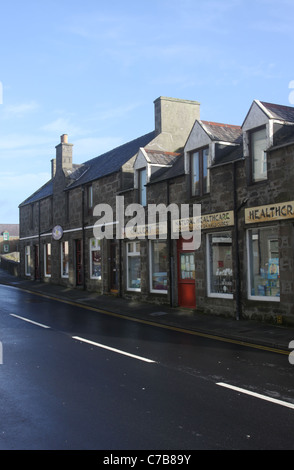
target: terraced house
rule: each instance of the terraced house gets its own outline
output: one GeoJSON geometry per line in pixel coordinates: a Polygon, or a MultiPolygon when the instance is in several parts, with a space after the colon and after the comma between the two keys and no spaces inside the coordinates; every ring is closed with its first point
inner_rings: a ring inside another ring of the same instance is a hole
{"type": "Polygon", "coordinates": [[[237,317],[247,317],[293,323],[293,252],[294,192],[293,183],[294,129],[294,108],[254,100],[241,126],[204,121],[200,119],[199,102],[160,97],[155,102],[155,131],[79,165],[72,163],[72,147],[65,134],[56,148],[56,161],[52,161],[52,179],[20,205],[20,238],[22,275],[34,280],[39,278],[67,286],[79,287],[99,293],[109,293],[188,308],[195,315],[197,311],[237,317]],[[111,225],[111,239],[96,239],[93,234],[94,225],[97,220],[93,213],[94,207],[104,202],[111,205],[115,215],[117,196],[123,196],[125,206],[138,202],[147,212],[150,205],[163,203],[167,207],[189,204],[192,223],[192,205],[201,204],[201,245],[195,250],[187,249],[183,238],[171,238],[171,225],[177,221],[169,210],[165,236],[151,239],[147,237],[129,238],[125,230],[123,239],[117,231],[117,219],[111,225]]]}

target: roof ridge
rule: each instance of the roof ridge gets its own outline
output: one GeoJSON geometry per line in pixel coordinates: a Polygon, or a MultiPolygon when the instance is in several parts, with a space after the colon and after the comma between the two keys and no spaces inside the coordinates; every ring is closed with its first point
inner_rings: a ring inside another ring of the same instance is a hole
{"type": "Polygon", "coordinates": [[[161,150],[158,150],[145,148],[144,150],[147,152],[152,153],[162,153],[168,155],[170,155],[174,156],[181,155],[181,153],[179,152],[173,152],[161,150]]]}
{"type": "Polygon", "coordinates": [[[241,126],[237,125],[228,124],[224,123],[220,123],[209,121],[201,120],[202,123],[219,127],[227,127],[239,129],[241,130],[241,126]]]}

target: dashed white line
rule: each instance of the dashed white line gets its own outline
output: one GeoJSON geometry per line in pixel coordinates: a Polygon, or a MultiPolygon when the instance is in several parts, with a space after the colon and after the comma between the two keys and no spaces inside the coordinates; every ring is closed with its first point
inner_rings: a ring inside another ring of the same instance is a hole
{"type": "Polygon", "coordinates": [[[250,391],[246,389],[241,388],[228,384],[220,382],[217,385],[231,389],[236,391],[242,393],[267,401],[284,406],[289,408],[294,409],[294,404],[280,400],[264,395],[250,391]]]}
{"type": "Polygon", "coordinates": [[[133,358],[149,363],[154,363],[156,362],[152,360],[144,357],[132,354],[118,349],[104,345],[100,343],[95,342],[76,336],[71,337],[76,340],[90,344],[107,350],[127,356],[133,358]]]}
{"type": "Polygon", "coordinates": [[[50,329],[50,327],[46,325],[36,322],[20,316],[15,314],[13,314],[11,313],[10,315],[17,318],[22,320],[33,324],[40,327],[50,329]]]}

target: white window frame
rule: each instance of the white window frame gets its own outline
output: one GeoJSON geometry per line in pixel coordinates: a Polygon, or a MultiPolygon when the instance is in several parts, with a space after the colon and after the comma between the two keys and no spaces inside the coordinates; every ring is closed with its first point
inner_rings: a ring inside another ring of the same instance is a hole
{"type": "Polygon", "coordinates": [[[150,292],[153,293],[163,294],[167,295],[168,293],[168,285],[166,286],[166,290],[161,290],[153,289],[152,284],[153,271],[152,266],[152,243],[158,241],[167,243],[167,241],[165,240],[159,240],[155,239],[157,240],[149,240],[149,274],[150,288],[150,292]]]}
{"type": "Polygon", "coordinates": [[[51,243],[45,243],[44,246],[44,276],[49,278],[50,276],[51,278],[52,266],[52,254],[51,249],[52,251],[52,247],[51,243]],[[50,256],[51,262],[50,266],[51,272],[49,273],[47,273],[47,247],[50,246],[50,256]]]}
{"type": "MultiPolygon", "coordinates": [[[[93,275],[92,266],[92,252],[95,251],[101,251],[101,240],[100,240],[96,238],[91,238],[89,241],[89,255],[90,275],[90,279],[95,279],[93,280],[101,281],[102,279],[102,271],[100,277],[98,276],[93,275]]],[[[101,267],[102,265],[102,259],[101,261],[101,267]]]]}
{"type": "MultiPolygon", "coordinates": [[[[210,255],[210,244],[209,239],[210,235],[219,236],[220,236],[224,233],[228,234],[229,233],[230,233],[232,237],[232,231],[222,231],[220,232],[207,233],[206,236],[206,255],[207,277],[207,296],[210,298],[218,298],[229,299],[233,299],[234,296],[233,293],[220,293],[212,292],[211,287],[211,276],[210,255]]],[[[233,276],[232,274],[232,278],[233,280],[233,276]]],[[[233,252],[232,255],[233,257],[233,252]]]]}
{"type": "Polygon", "coordinates": [[[67,241],[61,241],[61,247],[60,245],[61,251],[61,277],[66,279],[69,278],[69,265],[67,269],[67,274],[64,274],[63,271],[63,257],[64,253],[63,248],[64,244],[67,244],[68,250],[68,261],[69,259],[69,242],[67,241]]]}
{"type": "Polygon", "coordinates": [[[26,245],[25,248],[25,275],[27,276],[31,276],[31,254],[30,245],[26,245]]]}
{"type": "Polygon", "coordinates": [[[135,288],[129,287],[129,258],[139,257],[140,259],[140,243],[137,239],[137,241],[133,241],[129,242],[126,243],[126,256],[127,264],[126,268],[127,276],[127,289],[128,291],[141,292],[141,280],[140,283],[140,288],[135,288]],[[129,252],[129,246],[133,246],[133,251],[129,252]],[[139,251],[137,251],[137,245],[139,245],[139,251]]]}
{"type": "Polygon", "coordinates": [[[257,301],[272,302],[280,302],[280,295],[279,297],[275,296],[264,296],[252,295],[251,292],[251,276],[250,255],[250,232],[255,229],[253,228],[257,228],[260,230],[266,229],[270,229],[275,228],[272,226],[268,226],[264,227],[252,227],[246,231],[246,235],[247,257],[247,267],[248,265],[247,274],[247,291],[248,299],[251,300],[257,301]]]}
{"type": "Polygon", "coordinates": [[[267,161],[267,153],[265,148],[262,153],[257,156],[260,158],[255,158],[253,146],[253,136],[259,133],[265,133],[265,144],[267,147],[267,136],[266,127],[259,128],[250,130],[250,152],[251,156],[252,176],[252,183],[256,183],[268,180],[267,161]],[[257,164],[259,167],[259,172],[255,172],[257,164]],[[261,176],[259,179],[257,176],[259,173],[261,176]],[[265,165],[265,171],[262,169],[265,165]]]}

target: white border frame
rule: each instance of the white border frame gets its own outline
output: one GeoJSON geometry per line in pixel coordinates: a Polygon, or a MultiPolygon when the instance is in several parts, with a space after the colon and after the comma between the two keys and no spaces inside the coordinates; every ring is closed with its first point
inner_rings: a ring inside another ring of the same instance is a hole
{"type": "MultiPolygon", "coordinates": [[[[209,251],[210,253],[209,235],[225,233],[231,233],[232,236],[232,231],[226,230],[221,230],[223,231],[214,232],[210,232],[206,234],[206,255],[207,277],[207,296],[210,298],[234,299],[234,294],[217,293],[211,292],[211,286],[210,277],[211,271],[210,266],[209,251]]],[[[233,259],[233,243],[232,245],[232,261],[233,259]]],[[[232,278],[234,278],[234,272],[233,270],[233,274],[232,278]]]]}
{"type": "MultiPolygon", "coordinates": [[[[135,246],[137,242],[138,243],[140,244],[140,242],[139,240],[136,240],[132,241],[128,241],[126,244],[126,262],[127,286],[126,284],[127,291],[140,292],[141,292],[141,287],[139,288],[133,288],[129,287],[129,273],[128,269],[129,265],[129,257],[139,257],[140,259],[140,264],[141,262],[141,255],[140,251],[128,252],[128,245],[132,242],[135,246]]],[[[140,273],[141,271],[141,265],[140,267],[140,273]]]]}
{"type": "Polygon", "coordinates": [[[168,284],[166,290],[157,290],[152,288],[152,242],[157,241],[166,242],[167,245],[167,240],[163,239],[164,240],[156,239],[154,239],[149,240],[149,282],[150,293],[155,293],[168,295],[168,284]]]}
{"type": "Polygon", "coordinates": [[[62,240],[60,243],[60,259],[61,263],[60,268],[61,274],[61,278],[66,279],[70,278],[69,277],[69,265],[68,267],[68,271],[67,275],[64,275],[63,272],[63,243],[67,243],[68,245],[68,261],[69,259],[69,241],[65,240],[62,240]]]}
{"type": "Polygon", "coordinates": [[[51,277],[52,269],[52,246],[51,242],[44,244],[44,277],[49,278],[51,277]],[[50,255],[51,259],[51,273],[49,274],[46,273],[47,269],[47,259],[46,246],[49,245],[51,246],[50,250],[51,249],[50,255]]]}
{"type": "Polygon", "coordinates": [[[31,276],[31,247],[30,245],[26,245],[25,248],[25,276],[31,276]],[[26,252],[28,248],[28,256],[26,252]]]}
{"type": "Polygon", "coordinates": [[[249,236],[249,232],[250,230],[259,229],[274,228],[274,226],[266,226],[264,227],[251,227],[246,230],[246,237],[247,259],[247,268],[248,266],[247,273],[247,296],[248,300],[252,300],[270,302],[280,302],[280,295],[279,297],[267,296],[255,296],[251,295],[251,285],[250,264],[250,255],[249,236]]]}
{"type": "MultiPolygon", "coordinates": [[[[93,276],[92,269],[92,251],[100,251],[101,253],[101,240],[94,237],[93,237],[89,239],[89,269],[90,279],[102,282],[102,268],[101,271],[101,277],[93,276]],[[96,244],[95,249],[93,248],[92,250],[92,242],[93,238],[96,242],[94,243],[96,244]]],[[[102,267],[102,253],[101,255],[101,269],[102,267]]]]}

